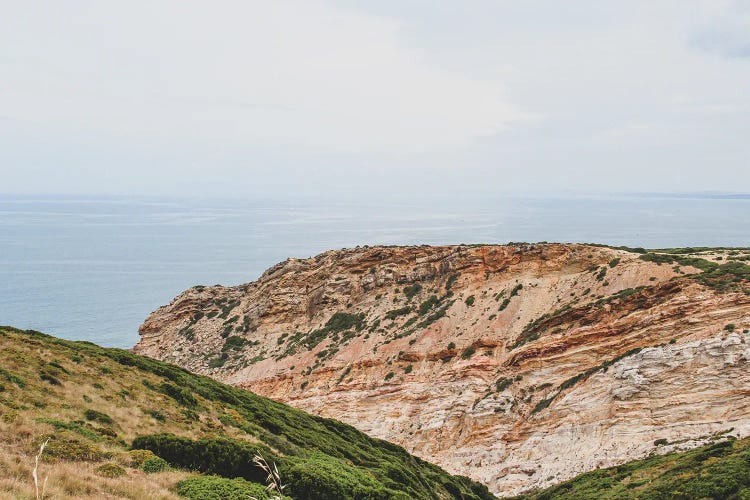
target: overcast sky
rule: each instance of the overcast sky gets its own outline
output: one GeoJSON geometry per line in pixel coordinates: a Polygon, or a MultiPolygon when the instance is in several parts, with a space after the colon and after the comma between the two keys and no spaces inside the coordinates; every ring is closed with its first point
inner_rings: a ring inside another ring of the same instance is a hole
{"type": "Polygon", "coordinates": [[[235,196],[353,193],[357,196],[476,194],[506,191],[750,191],[750,1],[693,0],[567,1],[500,0],[242,1],[133,0],[116,2],[0,0],[0,193],[112,193],[235,196]]]}

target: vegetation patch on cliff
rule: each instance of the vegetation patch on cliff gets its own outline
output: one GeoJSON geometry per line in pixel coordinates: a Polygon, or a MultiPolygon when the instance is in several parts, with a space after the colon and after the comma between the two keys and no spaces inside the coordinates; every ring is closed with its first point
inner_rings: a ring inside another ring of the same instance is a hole
{"type": "Polygon", "coordinates": [[[615,467],[597,470],[580,475],[573,479],[540,491],[535,491],[514,498],[518,500],[545,500],[550,499],[573,500],[626,499],[659,500],[668,498],[675,499],[740,499],[750,497],[750,439],[735,440],[731,439],[683,452],[675,452],[664,455],[657,455],[641,460],[632,461],[615,467]]]}

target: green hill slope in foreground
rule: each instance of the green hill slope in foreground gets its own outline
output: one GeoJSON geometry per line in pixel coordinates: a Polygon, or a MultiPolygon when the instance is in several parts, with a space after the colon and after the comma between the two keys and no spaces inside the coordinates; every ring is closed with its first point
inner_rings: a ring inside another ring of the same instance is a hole
{"type": "Polygon", "coordinates": [[[494,498],[484,486],[462,477],[452,476],[436,466],[408,454],[401,447],[369,437],[338,421],[315,417],[241,389],[233,388],[174,366],[117,349],[106,349],[87,342],[64,341],[36,332],[0,326],[0,498],[34,498],[33,462],[41,443],[50,438],[37,469],[41,484],[48,475],[46,490],[48,498],[126,498],[267,499],[273,494],[265,492],[266,473],[252,462],[257,453],[278,467],[285,494],[297,499],[425,499],[440,498],[483,499],[494,498]]]}
{"type": "MultiPolygon", "coordinates": [[[[105,349],[89,343],[65,341],[36,332],[0,326],[0,498],[34,498],[33,461],[41,443],[50,438],[39,465],[40,484],[48,476],[46,491],[49,498],[121,498],[268,499],[272,494],[265,491],[266,474],[251,462],[258,452],[270,463],[277,463],[286,494],[297,499],[389,499],[450,498],[473,499],[493,498],[485,487],[462,477],[451,476],[436,466],[412,456],[397,446],[369,437],[337,421],[314,417],[274,401],[189,373],[177,367],[117,349],[105,349]]],[[[575,499],[750,498],[750,439],[729,439],[685,452],[654,456],[615,467],[590,472],[545,490],[518,497],[525,499],[575,499]]]]}

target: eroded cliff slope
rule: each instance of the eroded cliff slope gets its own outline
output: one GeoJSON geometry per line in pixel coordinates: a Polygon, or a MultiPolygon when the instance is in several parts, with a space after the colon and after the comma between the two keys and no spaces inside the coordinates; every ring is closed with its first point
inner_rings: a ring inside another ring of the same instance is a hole
{"type": "Polygon", "coordinates": [[[193,287],[153,313],[142,326],[136,352],[167,361],[315,413],[342,420],[371,435],[400,444],[417,455],[486,484],[494,492],[507,495],[565,480],[581,472],[645,456],[654,451],[696,446],[716,432],[750,434],[750,333],[750,286],[746,251],[696,249],[648,253],[593,245],[513,244],[504,246],[368,247],[327,252],[310,259],[290,259],[266,271],[256,282],[235,287],[193,287]]]}

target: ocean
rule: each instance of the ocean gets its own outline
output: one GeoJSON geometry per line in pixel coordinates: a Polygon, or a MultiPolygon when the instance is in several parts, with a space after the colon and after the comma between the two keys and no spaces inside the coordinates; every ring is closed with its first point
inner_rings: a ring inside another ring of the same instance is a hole
{"type": "Polygon", "coordinates": [[[39,330],[59,337],[96,342],[101,345],[129,348],[138,340],[137,328],[149,313],[192,285],[234,285],[255,280],[265,269],[288,257],[308,257],[329,249],[361,245],[538,242],[591,242],[652,248],[682,246],[750,246],[750,196],[621,194],[604,196],[526,197],[508,195],[479,199],[414,200],[409,202],[341,201],[198,200],[119,197],[0,196],[0,324],[39,330]]]}

